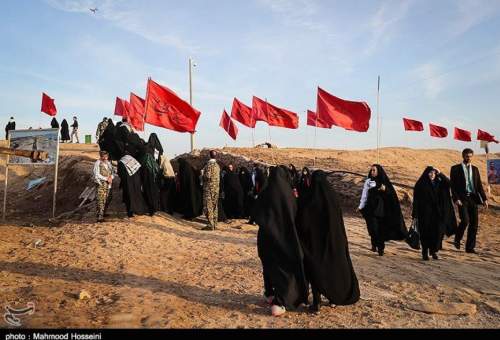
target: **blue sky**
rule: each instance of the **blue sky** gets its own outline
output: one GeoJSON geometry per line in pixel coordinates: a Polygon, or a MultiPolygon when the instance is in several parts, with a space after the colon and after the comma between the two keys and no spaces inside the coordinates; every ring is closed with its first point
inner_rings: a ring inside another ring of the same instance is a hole
{"type": "MultiPolygon", "coordinates": [[[[274,104],[298,112],[302,126],[297,130],[270,128],[259,122],[255,131],[255,142],[265,142],[270,134],[272,142],[283,147],[313,147],[315,130],[305,125],[306,109],[315,109],[317,85],[345,99],[366,101],[373,110],[369,133],[349,132],[339,128],[316,131],[316,146],[324,148],[363,149],[376,147],[376,101],[377,75],[381,75],[382,146],[460,149],[468,145],[479,151],[478,142],[469,143],[430,138],[427,125],[425,133],[404,133],[402,125],[402,116],[443,125],[452,133],[454,126],[472,130],[474,138],[478,127],[499,137],[500,51],[500,0],[399,0],[395,1],[273,0],[162,1],[76,0],[2,1],[0,28],[3,44],[0,53],[0,113],[4,124],[12,114],[21,128],[47,126],[51,118],[39,112],[42,90],[56,99],[59,120],[78,115],[82,128],[81,134],[94,134],[97,121],[112,114],[116,96],[128,98],[130,90],[144,97],[147,76],[175,90],[183,99],[188,99],[188,59],[191,55],[197,63],[193,76],[194,106],[202,112],[195,141],[197,147],[251,145],[251,130],[241,125],[238,141],[234,142],[218,125],[222,109],[230,111],[233,96],[250,105],[254,94],[274,104]],[[96,15],[90,12],[89,7],[99,7],[96,15]]],[[[189,135],[147,126],[147,132],[157,132],[168,153],[172,156],[189,150],[189,135]]],[[[500,152],[500,147],[494,144],[492,151],[500,152]]]]}

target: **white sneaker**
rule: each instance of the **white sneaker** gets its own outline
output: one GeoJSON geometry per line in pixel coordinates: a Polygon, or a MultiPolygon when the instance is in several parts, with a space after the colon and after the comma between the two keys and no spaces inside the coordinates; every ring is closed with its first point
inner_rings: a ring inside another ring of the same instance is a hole
{"type": "Polygon", "coordinates": [[[278,317],[284,314],[286,311],[285,307],[276,305],[272,305],[271,310],[271,312],[274,317],[278,317]]]}

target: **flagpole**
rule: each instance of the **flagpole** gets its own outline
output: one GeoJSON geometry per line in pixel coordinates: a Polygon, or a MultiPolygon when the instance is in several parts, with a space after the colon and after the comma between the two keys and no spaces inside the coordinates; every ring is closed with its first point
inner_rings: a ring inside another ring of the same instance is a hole
{"type": "Polygon", "coordinates": [[[380,163],[380,115],[379,111],[380,95],[380,76],[378,76],[377,96],[377,163],[381,164],[380,163]]]}
{"type": "Polygon", "coordinates": [[[314,158],[313,165],[315,168],[316,158],[316,146],[317,128],[318,116],[318,112],[316,112],[315,122],[314,135],[314,141],[313,145],[314,153],[314,158]]]}
{"type": "MultiPolygon", "coordinates": [[[[193,62],[191,57],[189,57],[189,102],[192,107],[192,70],[193,62]]],[[[194,132],[190,133],[190,143],[191,153],[194,149],[194,132]]]]}
{"type": "Polygon", "coordinates": [[[148,92],[149,86],[149,82],[151,79],[151,77],[148,77],[148,79],[146,89],[145,104],[144,108],[143,121],[143,128],[144,138],[146,141],[146,136],[147,136],[145,127],[145,123],[146,115],[148,107],[148,103],[149,91],[148,92]]]}
{"type": "Polygon", "coordinates": [[[273,164],[276,164],[274,156],[274,151],[272,147],[271,131],[269,121],[269,112],[267,98],[265,98],[266,104],[266,115],[268,126],[269,139],[269,143],[271,147],[271,153],[273,164]]]}

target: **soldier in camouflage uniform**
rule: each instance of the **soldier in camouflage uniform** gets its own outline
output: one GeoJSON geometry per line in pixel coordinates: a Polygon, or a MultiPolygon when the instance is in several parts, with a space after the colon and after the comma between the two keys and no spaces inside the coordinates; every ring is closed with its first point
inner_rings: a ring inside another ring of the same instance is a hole
{"type": "Polygon", "coordinates": [[[100,159],[95,162],[93,173],[96,186],[97,217],[98,222],[104,221],[104,217],[106,210],[110,203],[112,198],[112,191],[113,169],[111,163],[108,159],[109,156],[107,151],[100,151],[100,159]]]}
{"type": "Polygon", "coordinates": [[[96,143],[99,143],[99,141],[101,137],[108,125],[108,121],[107,117],[104,117],[103,121],[98,124],[96,134],[96,143]]]}
{"type": "Polygon", "coordinates": [[[220,173],[220,168],[216,161],[216,153],[213,149],[210,153],[210,159],[206,165],[203,170],[203,209],[204,213],[208,221],[208,225],[202,230],[215,230],[218,218],[218,203],[219,195],[220,173]]]}

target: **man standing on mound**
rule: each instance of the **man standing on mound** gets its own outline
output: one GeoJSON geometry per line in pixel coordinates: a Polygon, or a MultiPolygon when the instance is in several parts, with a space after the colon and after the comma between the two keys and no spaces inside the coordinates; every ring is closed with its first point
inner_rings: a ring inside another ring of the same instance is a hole
{"type": "Polygon", "coordinates": [[[208,222],[207,226],[201,230],[215,230],[218,217],[218,206],[220,178],[220,168],[216,160],[216,151],[212,150],[210,152],[210,159],[205,166],[203,170],[203,210],[208,222]]]}

